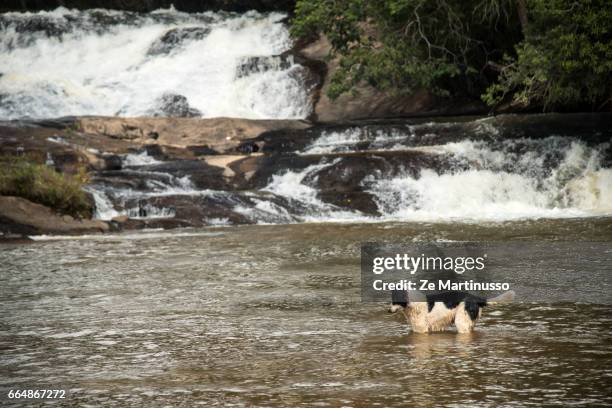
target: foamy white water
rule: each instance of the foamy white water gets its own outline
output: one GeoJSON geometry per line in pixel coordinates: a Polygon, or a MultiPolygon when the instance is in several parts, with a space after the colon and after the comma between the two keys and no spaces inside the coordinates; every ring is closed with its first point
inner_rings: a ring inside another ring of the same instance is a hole
{"type": "MultiPolygon", "coordinates": [[[[188,176],[178,177],[145,167],[157,160],[143,153],[127,155],[123,162],[136,165],[124,171],[146,178],[147,192],[106,186],[95,194],[98,218],[109,219],[120,214],[143,218],[174,217],[173,208],[158,208],[147,203],[148,199],[165,196],[214,196],[230,209],[254,222],[268,224],[307,222],[375,222],[387,221],[436,222],[458,221],[462,222],[501,221],[522,219],[612,216],[612,169],[605,167],[605,157],[609,144],[590,145],[577,139],[553,136],[540,139],[473,140],[469,139],[449,143],[413,146],[406,142],[413,138],[409,132],[403,139],[395,131],[386,136],[381,133],[369,134],[369,141],[381,144],[375,146],[376,151],[391,150],[399,154],[405,149],[445,163],[438,168],[425,167],[414,169],[409,155],[405,165],[390,168],[390,174],[375,169],[361,179],[360,186],[378,208],[379,215],[368,214],[326,202],[320,195],[319,180],[322,171],[329,177],[338,169],[339,174],[350,174],[351,168],[343,168],[345,157],[323,158],[320,162],[298,169],[284,169],[273,175],[266,186],[257,191],[235,192],[196,189],[188,176]],[[105,193],[104,189],[119,204],[117,210],[105,193]]],[[[324,134],[304,151],[309,154],[333,151],[347,153],[354,151],[354,145],[367,139],[356,129],[344,132],[324,134]]]]}
{"type": "Polygon", "coordinates": [[[155,164],[161,163],[160,161],[149,155],[146,151],[143,151],[139,153],[130,153],[123,156],[122,161],[123,166],[139,166],[155,164]]]}
{"type": "Polygon", "coordinates": [[[441,173],[423,168],[417,178],[408,174],[391,177],[372,175],[366,178],[363,183],[374,196],[382,214],[386,219],[425,221],[448,220],[492,220],[496,221],[529,218],[550,218],[612,215],[612,170],[601,167],[601,151],[608,146],[589,147],[583,142],[556,137],[537,140],[527,139],[509,140],[493,145],[481,141],[477,142],[469,140],[437,146],[429,146],[427,151],[442,154],[449,154],[456,163],[456,169],[441,173]]]}
{"type": "Polygon", "coordinates": [[[180,98],[188,107],[190,114],[206,117],[225,116],[251,118],[305,118],[311,110],[299,73],[302,67],[289,61],[285,64],[269,64],[268,68],[244,72],[242,68],[249,57],[267,58],[281,53],[291,46],[287,28],[281,21],[285,16],[279,13],[262,14],[253,12],[243,14],[213,13],[186,14],[170,9],[144,14],[104,10],[77,11],[60,8],[53,11],[34,13],[4,13],[0,21],[0,119],[33,118],[47,118],[72,115],[165,116],[176,108],[163,107],[163,97],[180,98]]]}
{"type": "Polygon", "coordinates": [[[113,204],[106,194],[102,191],[91,186],[85,189],[91,193],[94,199],[94,203],[95,209],[93,217],[95,219],[105,220],[109,220],[120,215],[120,213],[114,208],[113,204]]]}

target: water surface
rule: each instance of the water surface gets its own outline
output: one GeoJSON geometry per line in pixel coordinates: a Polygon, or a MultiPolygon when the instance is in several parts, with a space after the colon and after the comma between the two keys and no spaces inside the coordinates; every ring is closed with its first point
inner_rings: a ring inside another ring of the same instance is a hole
{"type": "MultiPolygon", "coordinates": [[[[473,224],[319,224],[228,227],[168,232],[158,231],[40,241],[29,245],[5,245],[0,248],[1,275],[0,387],[3,391],[43,386],[69,389],[69,404],[128,406],[199,405],[324,406],[589,406],[610,404],[611,322],[609,305],[564,303],[518,303],[487,309],[476,333],[462,336],[452,332],[429,335],[413,334],[399,316],[387,314],[383,304],[361,304],[359,297],[359,246],[364,241],[409,242],[416,240],[527,240],[537,247],[541,241],[610,241],[612,230],[611,218],[592,218],[473,224]]],[[[533,273],[547,273],[543,267],[533,273]]]]}

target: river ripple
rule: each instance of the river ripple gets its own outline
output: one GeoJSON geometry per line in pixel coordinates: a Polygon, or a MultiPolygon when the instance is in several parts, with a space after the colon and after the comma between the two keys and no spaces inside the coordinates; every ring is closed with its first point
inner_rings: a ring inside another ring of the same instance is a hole
{"type": "Polygon", "coordinates": [[[399,316],[385,314],[383,305],[359,303],[359,245],[365,241],[411,242],[415,240],[527,240],[536,245],[542,240],[611,241],[612,224],[609,218],[596,219],[517,222],[498,224],[394,224],[247,226],[173,232],[150,232],[41,241],[26,245],[1,246],[0,388],[5,396],[9,389],[67,388],[69,405],[157,406],[170,405],[361,406],[515,406],[568,405],[586,406],[610,404],[612,306],[606,305],[564,303],[552,304],[513,304],[486,310],[477,331],[471,335],[444,333],[429,336],[413,334],[399,316]]]}

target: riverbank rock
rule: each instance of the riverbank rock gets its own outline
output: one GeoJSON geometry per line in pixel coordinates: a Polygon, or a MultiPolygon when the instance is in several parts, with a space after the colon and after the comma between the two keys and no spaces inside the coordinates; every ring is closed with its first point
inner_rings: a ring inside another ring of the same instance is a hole
{"type": "Polygon", "coordinates": [[[326,64],[324,80],[316,99],[311,120],[325,123],[358,119],[397,117],[486,114],[488,108],[479,100],[455,100],[438,98],[425,88],[409,95],[393,95],[389,92],[380,91],[365,83],[356,86],[353,93],[347,93],[340,95],[336,100],[331,100],[327,94],[331,85],[331,79],[339,67],[339,58],[329,59],[331,44],[325,36],[321,35],[312,42],[296,46],[296,52],[306,60],[317,61],[326,64]]]}
{"type": "Polygon", "coordinates": [[[76,234],[98,232],[105,232],[109,230],[108,224],[102,221],[94,220],[79,220],[72,217],[55,213],[50,208],[19,197],[5,196],[0,196],[0,232],[6,235],[67,234],[76,234]]]}
{"type": "Polygon", "coordinates": [[[130,118],[108,117],[82,117],[75,120],[75,126],[81,133],[101,135],[111,138],[141,144],[155,144],[180,148],[187,148],[197,146],[204,146],[218,153],[224,153],[234,150],[244,141],[258,136],[267,131],[283,129],[304,129],[312,126],[309,122],[301,120],[263,120],[228,118],[212,118],[208,119],[194,118],[130,118]]]}

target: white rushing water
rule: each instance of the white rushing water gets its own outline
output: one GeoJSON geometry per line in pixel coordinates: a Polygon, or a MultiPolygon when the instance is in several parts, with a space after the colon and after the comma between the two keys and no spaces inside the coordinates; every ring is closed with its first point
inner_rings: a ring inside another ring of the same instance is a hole
{"type": "Polygon", "coordinates": [[[94,199],[95,209],[93,216],[94,219],[109,220],[120,215],[120,213],[115,209],[113,204],[104,191],[98,189],[93,186],[88,186],[85,190],[91,193],[94,199]]]}
{"type": "Polygon", "coordinates": [[[33,13],[6,13],[0,16],[0,119],[45,118],[74,115],[169,116],[179,111],[188,116],[262,118],[305,118],[311,110],[300,74],[302,67],[287,59],[284,63],[264,63],[292,46],[287,29],[281,21],[285,16],[279,13],[262,14],[251,12],[239,15],[213,12],[189,14],[169,9],[143,14],[105,10],[78,11],[59,8],[53,11],[33,13]],[[168,100],[174,101],[174,106],[165,106],[168,100]]]}
{"type": "Polygon", "coordinates": [[[374,196],[383,216],[393,219],[406,219],[424,221],[469,219],[474,220],[505,220],[526,218],[599,216],[612,214],[612,170],[600,168],[600,149],[586,147],[584,143],[551,137],[543,140],[512,140],[503,142],[498,149],[494,149],[484,142],[465,141],[430,147],[430,151],[449,155],[465,168],[441,173],[428,169],[422,169],[418,177],[407,174],[386,178],[371,177],[363,182],[374,196]],[[513,148],[519,145],[532,145],[534,150],[519,154],[513,153],[513,148]],[[558,156],[558,162],[553,164],[549,162],[552,156],[558,156]],[[547,149],[549,157],[536,148],[547,149]]]}
{"type": "Polygon", "coordinates": [[[130,153],[123,156],[122,161],[123,166],[141,166],[146,165],[157,164],[161,163],[160,161],[151,156],[145,151],[138,153],[130,153]]]}
{"type": "Polygon", "coordinates": [[[84,189],[92,194],[95,207],[94,218],[107,221],[119,216],[124,215],[136,219],[171,218],[175,216],[176,212],[173,208],[158,207],[146,202],[146,199],[166,196],[187,195],[206,195],[215,193],[210,190],[197,190],[188,176],[177,177],[165,172],[147,170],[146,166],[163,163],[150,155],[145,151],[122,155],[121,161],[126,174],[141,177],[147,191],[140,191],[127,187],[114,187],[91,184],[84,189]],[[135,201],[132,207],[126,207],[126,203],[130,200],[135,201]],[[120,210],[116,208],[114,201],[118,203],[120,210]]]}
{"type": "MultiPolygon", "coordinates": [[[[589,145],[576,139],[553,136],[541,139],[473,140],[407,147],[395,131],[389,134],[391,143],[380,134],[376,134],[370,139],[377,143],[376,152],[383,152],[382,144],[395,154],[402,154],[402,148],[411,153],[406,161],[392,167],[387,166],[388,171],[371,170],[357,183],[378,208],[379,215],[370,215],[326,202],[321,195],[320,184],[323,171],[326,178],[350,175],[352,170],[343,166],[347,157],[323,158],[317,163],[298,169],[284,169],[273,175],[266,186],[257,191],[230,192],[198,189],[191,183],[189,176],[178,177],[148,168],[149,163],[160,163],[144,153],[127,155],[122,162],[135,166],[125,170],[125,174],[140,175],[145,180],[146,192],[107,186],[93,191],[97,209],[96,218],[109,219],[121,214],[136,218],[166,218],[175,216],[175,209],[152,206],[147,200],[167,196],[213,196],[224,203],[229,212],[239,213],[255,223],[270,224],[305,222],[383,222],[387,221],[436,222],[458,221],[463,222],[498,221],[522,219],[612,216],[612,169],[604,167],[604,155],[610,144],[589,145]],[[425,162],[443,159],[440,167],[414,167],[413,154],[428,156],[425,162]],[[109,196],[120,205],[115,208],[109,196]]],[[[311,149],[324,147],[345,154],[354,152],[351,146],[364,140],[356,131],[334,134],[324,133],[311,149]]],[[[381,160],[375,155],[367,160],[381,160]]]]}
{"type": "MultiPolygon", "coordinates": [[[[442,170],[423,168],[416,173],[400,170],[394,174],[375,172],[365,177],[360,185],[373,196],[381,215],[375,219],[379,221],[500,221],[516,219],[603,216],[612,215],[612,169],[603,167],[602,160],[603,152],[610,147],[608,143],[592,147],[579,140],[553,136],[541,139],[524,138],[507,140],[463,140],[459,142],[413,145],[415,137],[412,127],[407,127],[405,134],[394,130],[386,133],[378,131],[370,132],[354,128],[346,130],[325,132],[299,154],[325,154],[358,152],[357,143],[369,142],[368,151],[415,152],[447,157],[452,165],[442,170]]],[[[355,214],[353,221],[364,220],[362,215],[355,214]]],[[[425,133],[420,142],[426,141],[429,135],[425,133]]],[[[495,135],[488,127],[482,131],[495,135]]],[[[329,215],[322,215],[321,220],[327,220],[329,215]]],[[[344,221],[348,218],[343,216],[336,221],[344,221]]]]}

